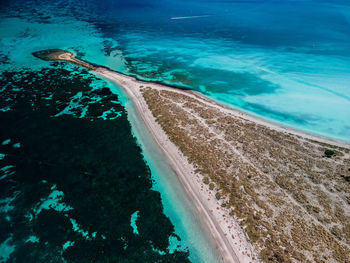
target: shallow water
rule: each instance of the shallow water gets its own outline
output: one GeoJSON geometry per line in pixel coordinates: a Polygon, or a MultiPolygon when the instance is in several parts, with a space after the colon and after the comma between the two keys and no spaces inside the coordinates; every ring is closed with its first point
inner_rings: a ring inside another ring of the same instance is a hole
{"type": "MultiPolygon", "coordinates": [[[[95,259],[102,262],[107,259],[137,262],[141,258],[150,262],[158,261],[197,262],[216,262],[218,255],[196,216],[194,208],[183,192],[182,187],[169,167],[156,151],[155,145],[141,144],[146,164],[142,162],[140,152],[135,151],[135,139],[131,138],[124,108],[128,100],[114,84],[97,80],[73,66],[42,61],[32,56],[32,52],[57,46],[76,52],[83,57],[89,52],[89,60],[102,65],[111,65],[108,47],[114,41],[105,39],[89,23],[76,19],[72,16],[52,17],[53,21],[37,21],[37,17],[30,14],[18,17],[2,14],[0,35],[2,60],[0,66],[2,79],[0,111],[2,122],[1,136],[2,140],[0,186],[2,190],[0,209],[0,217],[2,222],[0,246],[1,253],[0,262],[12,262],[20,260],[35,262],[54,259],[58,262],[95,259]],[[107,188],[113,187],[121,173],[126,174],[124,183],[130,187],[118,186],[118,191],[112,193],[101,189],[101,179],[104,173],[108,178],[104,183],[107,188]],[[34,163],[29,162],[23,170],[21,159],[9,157],[16,148],[17,155],[35,159],[34,163]],[[26,121],[19,124],[14,116],[23,116],[32,111],[37,111],[36,116],[28,115],[26,121]],[[54,169],[41,168],[39,172],[35,169],[42,163],[54,164],[54,169]],[[99,155],[100,150],[107,159],[91,158],[92,151],[99,155]],[[107,212],[102,211],[105,200],[112,200],[107,212]],[[81,169],[86,170],[86,178],[74,174],[81,169]],[[81,200],[81,191],[85,190],[88,197],[81,200]],[[111,89],[118,97],[111,95],[104,87],[111,89]],[[76,156],[70,160],[72,146],[76,156]],[[18,96],[23,97],[19,104],[15,103],[18,96]],[[48,222],[56,218],[54,227],[48,222]],[[100,148],[107,143],[110,148],[100,148]],[[64,44],[66,37],[72,40],[64,44]],[[13,127],[22,127],[19,132],[13,127]],[[65,175],[56,177],[61,172],[65,175]],[[97,182],[90,186],[90,181],[97,182]],[[34,190],[37,194],[30,196],[34,190]]],[[[112,65],[123,71],[123,63],[119,61],[112,65]]],[[[146,134],[138,136],[143,139],[146,134]]]]}
{"type": "Polygon", "coordinates": [[[175,227],[175,231],[182,239],[182,243],[174,242],[174,245],[178,244],[183,250],[187,246],[190,252],[189,259],[193,262],[221,262],[217,247],[209,232],[206,228],[206,224],[198,214],[192,202],[189,198],[177,176],[168,164],[164,155],[147,130],[147,128],[138,115],[132,103],[125,93],[117,87],[111,87],[111,90],[117,94],[128,112],[128,117],[132,125],[133,131],[142,149],[143,153],[154,179],[153,189],[160,192],[164,208],[164,212],[171,220],[175,227]]]}
{"type": "Polygon", "coordinates": [[[2,124],[0,131],[1,152],[0,169],[0,262],[107,262],[137,262],[141,259],[150,262],[189,262],[189,248],[187,240],[182,240],[169,217],[165,214],[161,195],[154,186],[155,178],[146,164],[141,151],[132,133],[126,112],[117,95],[111,92],[107,83],[76,67],[64,66],[58,63],[52,63],[50,67],[39,70],[5,71],[0,76],[0,82],[2,89],[0,93],[0,120],[2,124]]]}
{"type": "MultiPolygon", "coordinates": [[[[43,49],[60,48],[75,52],[79,57],[127,74],[134,74],[143,79],[179,85],[199,91],[214,99],[233,107],[279,123],[316,134],[350,142],[350,6],[348,1],[311,0],[307,1],[231,1],[227,0],[189,1],[160,0],[98,1],[48,1],[18,1],[2,1],[0,8],[0,71],[21,71],[25,69],[34,72],[58,66],[35,58],[31,53],[43,49]]],[[[148,151],[151,147],[141,143],[154,180],[153,189],[160,192],[165,215],[169,217],[177,235],[183,240],[179,243],[181,250],[189,248],[190,259],[195,262],[215,256],[209,248],[208,256],[199,251],[199,246],[210,248],[210,244],[201,237],[196,239],[196,235],[202,230],[194,227],[196,219],[187,200],[176,200],[176,194],[171,191],[171,180],[162,174],[167,168],[157,167],[161,162],[148,151]]],[[[22,236],[6,235],[1,242],[0,249],[7,255],[17,253],[12,240],[28,240],[29,244],[39,245],[37,237],[26,231],[22,236]]],[[[83,119],[88,112],[83,108],[75,111],[82,94],[77,93],[66,111],[56,117],[80,115],[83,119]]],[[[1,213],[12,211],[18,192],[13,192],[1,199],[1,213]]],[[[118,108],[106,109],[97,120],[117,121],[123,110],[118,108]]],[[[0,180],[8,180],[14,171],[8,163],[3,163],[0,180]]],[[[61,188],[51,190],[45,186],[45,194],[54,193],[50,201],[58,201],[62,199],[61,188]]],[[[72,249],[79,243],[61,239],[64,252],[72,249]]],[[[132,234],[131,217],[139,209],[135,209],[126,216],[125,223],[132,234]]],[[[11,106],[3,104],[0,109],[0,114],[11,114],[11,106]]],[[[43,205],[52,205],[53,211],[71,208],[61,206],[56,202],[43,205]]],[[[25,84],[11,92],[20,94],[31,83],[25,84]]],[[[10,141],[11,150],[22,149],[20,144],[10,141]]],[[[86,229],[78,227],[74,234],[87,234],[86,229]]],[[[1,152],[0,161],[7,162],[8,156],[1,152]]],[[[92,82],[90,87],[99,88],[99,84],[92,82]]],[[[12,85],[0,88],[1,92],[6,91],[12,85]]],[[[1,218],[9,223],[8,214],[1,218]]],[[[114,89],[112,84],[104,84],[114,89]]],[[[8,129],[3,127],[3,135],[8,129]]]]}
{"type": "Polygon", "coordinates": [[[135,74],[140,78],[185,86],[202,92],[212,98],[231,106],[279,123],[316,134],[350,142],[350,45],[350,4],[346,1],[328,1],[314,0],[300,2],[288,1],[156,1],[108,1],[61,1],[54,4],[47,1],[36,2],[26,1],[17,1],[11,4],[11,12],[5,9],[1,12],[13,15],[0,20],[1,57],[9,63],[32,67],[34,63],[30,53],[39,49],[62,48],[77,52],[82,58],[127,74],[135,74]]]}
{"type": "Polygon", "coordinates": [[[202,92],[210,97],[242,110],[251,112],[261,117],[313,133],[347,141],[350,141],[350,96],[349,17],[349,5],[342,3],[313,1],[293,3],[273,1],[225,2],[209,1],[203,6],[191,0],[176,11],[160,15],[158,23],[153,20],[149,23],[154,25],[162,23],[159,27],[148,25],[141,27],[133,18],[129,19],[136,24],[135,28],[120,29],[117,35],[125,58],[128,63],[128,70],[147,79],[161,80],[167,83],[180,83],[202,92]],[[168,20],[173,16],[188,15],[188,9],[193,10],[198,8],[194,14],[212,14],[207,17],[178,20],[168,20]]]}

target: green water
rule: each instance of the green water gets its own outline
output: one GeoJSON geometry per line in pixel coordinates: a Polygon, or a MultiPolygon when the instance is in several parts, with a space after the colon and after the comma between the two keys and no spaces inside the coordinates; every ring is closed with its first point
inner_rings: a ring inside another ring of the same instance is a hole
{"type": "Polygon", "coordinates": [[[192,262],[221,262],[219,253],[213,240],[209,233],[205,223],[196,210],[191,200],[189,200],[188,195],[176,175],[168,164],[164,155],[154,141],[140,117],[136,111],[132,102],[122,90],[115,86],[111,86],[111,90],[117,94],[128,111],[128,116],[131,123],[133,132],[138,140],[142,149],[145,159],[150,167],[153,178],[155,179],[153,189],[160,192],[162,198],[162,202],[164,206],[164,213],[168,215],[175,227],[175,232],[179,234],[183,240],[181,247],[188,246],[190,249],[190,258],[192,262]]]}
{"type": "Polygon", "coordinates": [[[120,102],[118,95],[111,93],[109,84],[78,68],[53,62],[50,67],[39,70],[5,71],[0,76],[1,91],[0,114],[1,127],[0,132],[1,171],[0,176],[0,262],[140,262],[189,262],[189,256],[197,263],[194,247],[180,234],[189,232],[179,227],[175,229],[172,216],[173,209],[164,209],[163,195],[158,192],[157,182],[158,176],[151,175],[151,171],[144,161],[141,150],[132,134],[126,111],[120,102]],[[137,210],[137,220],[132,217],[137,210]]]}

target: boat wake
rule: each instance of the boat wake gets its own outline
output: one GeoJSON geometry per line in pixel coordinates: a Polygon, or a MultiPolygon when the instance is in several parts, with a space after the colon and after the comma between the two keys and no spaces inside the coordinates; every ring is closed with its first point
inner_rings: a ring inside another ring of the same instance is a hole
{"type": "Polygon", "coordinates": [[[212,15],[201,15],[199,16],[193,16],[177,17],[172,17],[169,19],[174,20],[189,19],[199,18],[208,17],[212,15]]]}

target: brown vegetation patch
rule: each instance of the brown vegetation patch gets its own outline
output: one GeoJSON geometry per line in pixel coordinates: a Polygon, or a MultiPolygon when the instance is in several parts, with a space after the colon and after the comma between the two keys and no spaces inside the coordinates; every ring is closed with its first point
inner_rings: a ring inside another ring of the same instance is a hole
{"type": "Polygon", "coordinates": [[[188,160],[204,178],[203,182],[217,190],[217,199],[226,200],[224,205],[236,219],[239,219],[249,238],[256,246],[260,253],[261,258],[267,262],[350,262],[350,178],[350,162],[348,149],[303,138],[299,136],[275,130],[223,111],[216,107],[207,104],[197,99],[176,91],[160,90],[147,87],[141,89],[145,100],[157,121],[168,135],[171,141],[178,146],[188,160]],[[324,158],[326,149],[332,149],[336,153],[330,158],[324,158]]]}

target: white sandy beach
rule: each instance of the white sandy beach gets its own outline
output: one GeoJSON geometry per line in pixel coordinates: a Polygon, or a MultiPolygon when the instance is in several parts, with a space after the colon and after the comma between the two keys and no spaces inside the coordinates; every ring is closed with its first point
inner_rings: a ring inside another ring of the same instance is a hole
{"type": "MultiPolygon", "coordinates": [[[[144,123],[153,140],[163,153],[168,163],[177,176],[196,209],[198,214],[206,226],[206,228],[217,245],[218,252],[221,256],[222,262],[260,262],[257,249],[248,241],[245,230],[241,228],[239,221],[229,214],[227,209],[221,207],[223,200],[218,201],[215,197],[215,192],[210,190],[208,186],[203,183],[203,177],[199,174],[195,172],[195,168],[189,163],[187,159],[175,144],[170,140],[168,136],[156,120],[148,106],[142,93],[140,87],[149,87],[155,90],[162,91],[170,91],[193,98],[210,108],[214,108],[228,116],[232,116],[238,119],[256,124],[266,128],[271,131],[276,131],[286,136],[293,135],[299,142],[306,142],[316,147],[321,143],[331,146],[335,146],[350,148],[350,144],[321,137],[299,131],[278,125],[270,122],[222,105],[205,97],[197,92],[182,90],[154,83],[140,81],[132,77],[124,75],[102,67],[97,67],[92,69],[100,76],[111,81],[124,90],[133,103],[139,119],[144,123]]],[[[71,52],[70,55],[62,57],[60,59],[80,64],[79,60],[75,60],[74,56],[71,52]]],[[[246,158],[242,156],[246,162],[253,166],[255,165],[246,158]]],[[[295,205],[299,206],[288,194],[287,196],[295,205]]],[[[81,62],[82,66],[87,63],[81,62]]]]}
{"type": "MultiPolygon", "coordinates": [[[[205,223],[207,228],[215,242],[220,255],[222,255],[222,262],[234,263],[243,262],[260,262],[251,258],[257,258],[253,246],[248,242],[247,238],[238,223],[229,215],[227,211],[220,209],[220,204],[215,198],[215,193],[210,191],[207,185],[203,184],[202,179],[195,175],[194,167],[188,163],[187,159],[176,146],[169,139],[167,135],[157,122],[148,107],[140,91],[140,86],[149,86],[156,89],[166,89],[174,91],[173,88],[162,85],[140,81],[134,78],[110,70],[101,66],[93,70],[100,76],[113,82],[125,91],[132,101],[141,119],[145,124],[155,143],[159,146],[171,167],[181,182],[186,192],[196,208],[198,213],[205,223]]],[[[59,59],[74,63],[77,61],[84,66],[88,64],[75,58],[73,53],[66,53],[59,55],[59,59]]],[[[201,96],[194,93],[186,92],[186,95],[199,97],[201,96]]],[[[185,92],[178,89],[177,92],[185,92]]],[[[207,103],[211,103],[208,99],[207,103]]]]}
{"type": "Polygon", "coordinates": [[[197,209],[197,211],[204,220],[212,236],[215,240],[223,260],[223,262],[259,262],[254,248],[245,235],[244,231],[228,212],[220,207],[220,202],[216,200],[215,193],[209,190],[208,185],[203,184],[202,178],[195,174],[193,166],[189,164],[185,156],[179,150],[169,139],[167,135],[156,121],[148,107],[140,91],[140,86],[145,86],[160,90],[170,90],[193,97],[211,106],[215,106],[222,111],[240,118],[252,121],[278,131],[299,136],[301,140],[308,139],[345,147],[349,147],[348,143],[339,142],[305,133],[278,125],[221,105],[195,92],[176,89],[162,85],[140,81],[128,76],[103,68],[97,68],[96,71],[99,75],[115,83],[126,92],[133,102],[141,118],[148,129],[154,140],[162,150],[170,165],[179,178],[185,189],[197,209]]]}
{"type": "MultiPolygon", "coordinates": [[[[254,249],[247,239],[239,224],[228,215],[227,211],[221,209],[219,202],[215,198],[215,193],[210,191],[207,185],[202,184],[202,178],[197,177],[194,171],[194,167],[188,163],[187,159],[169,139],[167,135],[156,121],[148,107],[140,91],[140,86],[149,86],[156,89],[169,89],[173,91],[175,89],[157,84],[145,83],[132,78],[109,70],[104,68],[99,68],[95,71],[101,76],[112,81],[124,90],[132,100],[140,116],[146,125],[154,140],[162,150],[172,168],[175,172],[182,183],[188,195],[197,209],[197,211],[204,220],[212,236],[215,240],[221,255],[223,262],[260,262],[251,258],[254,253],[254,249]]],[[[179,90],[178,92],[184,92],[179,90]]]]}

